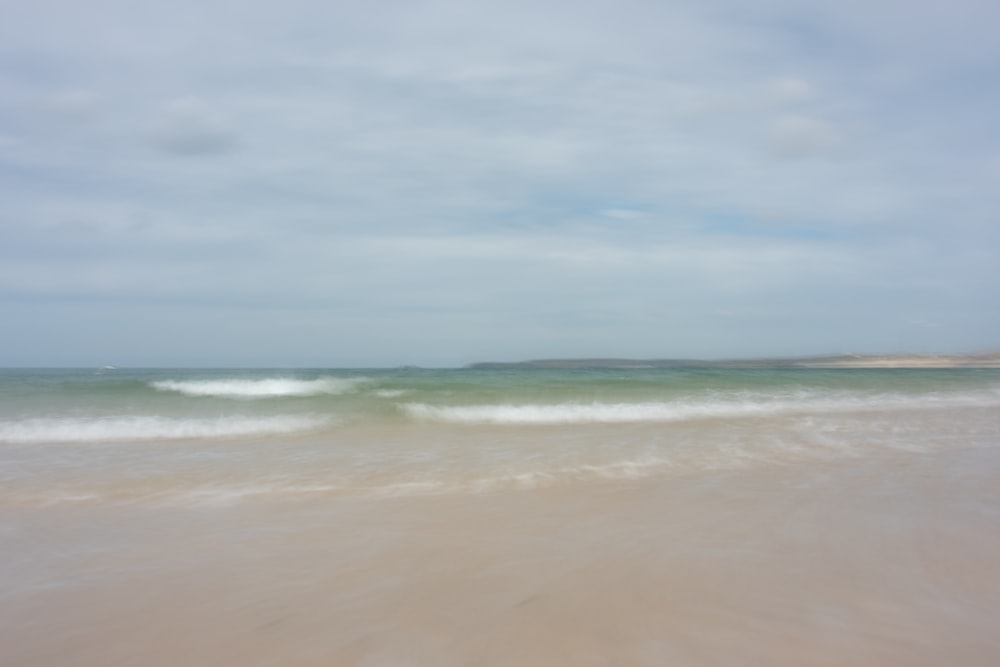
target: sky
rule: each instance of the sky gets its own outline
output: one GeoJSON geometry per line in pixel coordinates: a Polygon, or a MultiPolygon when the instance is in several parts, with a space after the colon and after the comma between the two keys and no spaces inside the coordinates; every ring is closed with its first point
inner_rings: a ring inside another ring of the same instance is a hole
{"type": "Polygon", "coordinates": [[[0,35],[0,366],[458,366],[478,361],[564,357],[723,358],[840,353],[961,353],[1000,349],[1000,39],[1000,4],[987,0],[917,3],[894,0],[531,0],[377,0],[367,3],[278,0],[135,2],[131,0],[5,0],[0,35]]]}

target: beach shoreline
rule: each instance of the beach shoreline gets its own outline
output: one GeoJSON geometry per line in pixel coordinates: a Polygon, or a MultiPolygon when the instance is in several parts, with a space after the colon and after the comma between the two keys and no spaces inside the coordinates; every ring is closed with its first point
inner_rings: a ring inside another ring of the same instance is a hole
{"type": "Polygon", "coordinates": [[[0,393],[17,398],[0,409],[0,534],[5,540],[0,562],[5,604],[0,609],[0,663],[26,667],[224,665],[254,667],[592,665],[769,665],[777,667],[995,665],[1000,648],[994,620],[1000,613],[1000,495],[1000,370],[847,370],[718,368],[626,370],[216,370],[23,371],[0,374],[0,393]]]}
{"type": "Polygon", "coordinates": [[[471,364],[466,368],[482,370],[519,369],[546,369],[599,368],[628,369],[699,368],[753,369],[802,368],[810,369],[831,368],[1000,368],[1000,351],[978,354],[950,355],[893,354],[877,355],[846,354],[814,356],[709,360],[693,359],[635,359],[601,358],[546,359],[508,362],[479,362],[471,364]]]}

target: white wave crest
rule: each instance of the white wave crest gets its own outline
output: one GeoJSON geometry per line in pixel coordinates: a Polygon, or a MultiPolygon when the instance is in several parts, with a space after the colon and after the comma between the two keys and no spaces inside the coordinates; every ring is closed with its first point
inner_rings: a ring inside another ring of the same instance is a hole
{"type": "Polygon", "coordinates": [[[423,421],[463,424],[549,425],[583,423],[671,422],[694,419],[746,417],[791,414],[813,411],[834,412],[856,410],[899,409],[917,409],[941,407],[990,407],[998,404],[996,395],[971,393],[948,396],[933,395],[915,396],[865,396],[853,395],[833,398],[816,396],[778,398],[774,397],[667,402],[615,403],[515,404],[491,404],[456,406],[436,406],[420,403],[402,404],[402,409],[412,418],[423,421]]]}
{"type": "Polygon", "coordinates": [[[50,442],[81,442],[140,441],[170,439],[216,438],[284,434],[313,430],[329,423],[329,419],[316,416],[287,416],[253,417],[239,416],[212,418],[168,418],[156,416],[129,416],[94,418],[38,418],[0,423],[0,442],[15,443],[50,442]]]}
{"type": "Polygon", "coordinates": [[[644,421],[673,421],[699,417],[724,416],[738,416],[771,413],[774,407],[758,404],[734,404],[723,406],[716,404],[695,404],[651,402],[647,403],[574,403],[547,405],[541,404],[509,404],[454,406],[441,407],[415,403],[403,405],[404,411],[418,420],[467,424],[521,424],[532,425],[580,423],[622,423],[644,421]]]}
{"type": "Polygon", "coordinates": [[[341,378],[325,377],[311,380],[288,378],[203,380],[191,381],[180,381],[170,380],[154,382],[150,385],[158,390],[178,392],[189,396],[251,399],[289,397],[304,397],[322,395],[338,395],[352,392],[360,385],[368,381],[367,378],[341,378]]]}
{"type": "Polygon", "coordinates": [[[384,389],[373,392],[374,395],[380,398],[397,398],[404,395],[409,392],[405,390],[397,389],[384,389]]]}

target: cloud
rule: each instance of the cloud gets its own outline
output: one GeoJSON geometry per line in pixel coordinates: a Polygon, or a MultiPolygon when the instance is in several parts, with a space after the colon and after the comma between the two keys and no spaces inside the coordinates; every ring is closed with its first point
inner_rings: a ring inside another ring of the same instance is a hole
{"type": "Polygon", "coordinates": [[[785,103],[792,103],[801,102],[812,98],[817,94],[813,86],[800,78],[784,77],[773,82],[770,87],[771,92],[777,101],[785,103]]]}
{"type": "Polygon", "coordinates": [[[83,121],[93,119],[98,113],[103,102],[101,95],[94,90],[70,90],[58,92],[49,96],[44,100],[43,105],[48,112],[69,120],[83,121]]]}
{"type": "Polygon", "coordinates": [[[803,158],[833,155],[842,145],[842,137],[832,124],[818,119],[800,116],[790,116],[778,119],[770,127],[767,136],[767,148],[776,155],[788,158],[803,158]]]}
{"type": "MultiPolygon", "coordinates": [[[[81,8],[64,0],[40,0],[0,26],[0,246],[4,294],[36,315],[17,322],[26,342],[42,321],[80,324],[88,308],[60,310],[60,299],[99,306],[107,321],[127,323],[140,304],[152,321],[196,322],[214,307],[259,330],[257,343],[278,364],[287,328],[276,323],[275,312],[315,330],[316,359],[335,332],[352,331],[343,359],[356,352],[377,360],[375,343],[410,351],[407,361],[453,363],[513,350],[541,356],[566,350],[661,356],[828,351],[836,337],[850,338],[872,315],[943,322],[936,334],[968,342],[991,339],[988,286],[999,282],[995,119],[1000,103],[989,73],[1000,52],[986,27],[997,10],[965,0],[958,9],[904,9],[898,2],[731,2],[463,2],[427,0],[376,8],[339,4],[249,2],[236,16],[222,0],[150,8],[113,0],[81,8]],[[425,343],[407,334],[414,330],[436,331],[425,343]]],[[[886,328],[870,345],[892,338],[886,328]]]]}
{"type": "Polygon", "coordinates": [[[198,98],[182,98],[171,101],[149,128],[149,136],[156,145],[167,152],[180,155],[210,155],[231,152],[237,147],[237,135],[230,121],[219,111],[198,98]]]}

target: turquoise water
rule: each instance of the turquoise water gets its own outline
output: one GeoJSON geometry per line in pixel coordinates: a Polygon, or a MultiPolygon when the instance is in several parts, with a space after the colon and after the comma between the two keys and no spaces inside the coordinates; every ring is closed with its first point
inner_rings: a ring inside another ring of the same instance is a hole
{"type": "Polygon", "coordinates": [[[1000,420],[1000,371],[976,369],[602,370],[340,369],[5,370],[0,375],[0,476],[7,484],[0,498],[7,503],[189,501],[193,498],[253,498],[324,493],[462,493],[675,474],[734,467],[874,455],[890,450],[915,451],[994,446],[1000,420]]]}
{"type": "Polygon", "coordinates": [[[289,433],[347,425],[416,422],[517,424],[623,423],[663,421],[881,407],[903,409],[997,405],[1000,400],[1000,371],[992,369],[599,370],[326,370],[207,370],[45,370],[0,370],[0,442],[125,440],[289,433]]]}

